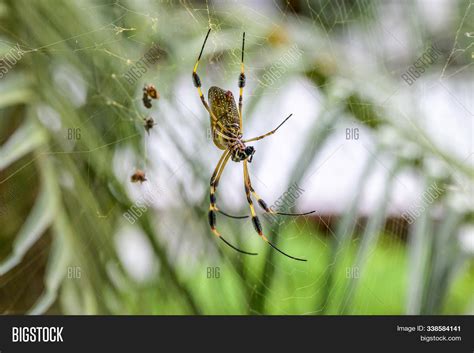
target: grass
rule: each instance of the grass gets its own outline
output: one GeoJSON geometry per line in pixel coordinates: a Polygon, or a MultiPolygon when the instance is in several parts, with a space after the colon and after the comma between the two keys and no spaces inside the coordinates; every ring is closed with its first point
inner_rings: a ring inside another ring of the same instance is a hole
{"type": "MultiPolygon", "coordinates": [[[[86,0],[78,4],[68,1],[10,1],[0,4],[2,53],[19,43],[26,54],[0,82],[0,179],[2,231],[0,235],[0,309],[6,313],[197,314],[342,314],[467,313],[473,311],[473,261],[460,250],[456,236],[462,226],[472,222],[472,210],[452,206],[450,199],[460,196],[455,179],[465,180],[468,191],[472,183],[474,172],[470,165],[441,150],[412,120],[407,128],[398,112],[390,106],[380,105],[380,97],[391,94],[399,85],[385,68],[373,67],[372,77],[357,78],[358,72],[347,71],[347,49],[338,47],[337,36],[303,14],[297,18],[285,15],[285,23],[276,24],[249,20],[248,12],[241,15],[204,7],[195,9],[186,4],[86,0]],[[207,189],[210,173],[205,159],[212,146],[203,138],[209,121],[197,98],[183,103],[179,82],[185,74],[191,91],[190,71],[195,59],[189,48],[199,50],[206,28],[210,25],[214,31],[201,65],[207,81],[234,82],[238,71],[241,28],[247,31],[246,55],[249,87],[255,87],[246,97],[246,118],[250,123],[263,99],[279,91],[289,79],[308,80],[317,92],[322,112],[315,112],[300,152],[296,151],[289,175],[290,184],[302,180],[336,128],[358,122],[376,139],[373,153],[354,191],[354,201],[347,206],[330,237],[301,222],[268,227],[269,234],[282,249],[308,259],[308,264],[292,261],[271,250],[250,230],[252,225],[222,222],[224,232],[240,246],[260,252],[259,257],[241,257],[219,246],[206,225],[207,192],[197,201],[187,194],[188,181],[207,189]],[[150,165],[154,159],[145,153],[145,141],[150,138],[143,132],[142,119],[148,113],[139,101],[143,82],[156,83],[162,97],[153,110],[157,132],[150,137],[158,140],[160,151],[168,151],[184,163],[179,169],[187,174],[185,180],[175,177],[176,165],[156,157],[158,179],[176,196],[178,221],[159,207],[149,210],[133,225],[143,234],[160,271],[151,282],[139,284],[128,274],[115,249],[115,238],[125,221],[122,215],[136,201],[128,189],[128,178],[115,173],[113,161],[119,150],[130,150],[137,165],[127,165],[131,173],[134,167],[150,165]],[[417,221],[405,243],[382,231],[395,180],[402,167],[420,175],[427,187],[434,181],[447,186],[446,191],[417,221]],[[362,190],[368,187],[369,174],[385,155],[394,161],[390,176],[382,191],[386,197],[380,201],[363,235],[354,231],[362,190]],[[130,85],[120,76],[156,42],[164,52],[142,79],[130,85]],[[304,53],[301,60],[289,66],[274,86],[259,85],[264,75],[295,42],[304,53]],[[429,165],[434,160],[454,174],[450,176],[433,176],[429,165]],[[68,128],[81,129],[81,139],[73,143],[65,138],[68,128]],[[83,278],[71,281],[67,276],[69,267],[81,267],[83,278]],[[220,267],[220,279],[206,279],[207,267],[220,267]],[[82,86],[86,98],[79,106],[72,93],[82,86]],[[402,154],[405,145],[417,145],[417,156],[402,154]],[[167,222],[178,225],[174,235],[160,227],[167,222]],[[438,221],[431,212],[436,208],[443,208],[445,217],[438,221]],[[195,142],[181,143],[186,131],[195,142]],[[181,240],[177,250],[170,245],[176,237],[181,240]],[[195,111],[183,108],[196,103],[201,109],[195,111]],[[385,133],[395,137],[388,143],[382,139],[385,133]],[[327,57],[327,65],[320,65],[322,57],[327,57]]],[[[363,6],[344,26],[371,27],[375,2],[363,6]]],[[[450,32],[471,33],[468,22],[460,29],[455,18],[450,32]]],[[[434,41],[423,36],[425,32],[412,28],[420,43],[434,41]]]]}
{"type": "MultiPolygon", "coordinates": [[[[272,284],[265,299],[265,313],[273,315],[304,314],[318,314],[321,310],[321,296],[325,285],[326,271],[334,271],[334,285],[331,289],[330,299],[324,314],[333,315],[342,313],[350,275],[360,276],[360,282],[352,304],[347,313],[353,315],[404,315],[407,297],[409,264],[407,244],[390,234],[382,234],[370,253],[364,271],[359,273],[352,266],[358,247],[358,240],[354,240],[338,255],[339,265],[333,270],[328,263],[330,256],[330,238],[317,232],[309,226],[302,228],[294,224],[284,228],[279,245],[283,248],[291,248],[294,254],[303,254],[308,259],[308,263],[298,263],[279,256],[272,265],[276,268],[272,284]]],[[[257,286],[264,266],[261,256],[242,260],[249,269],[251,281],[244,286],[240,284],[241,280],[230,262],[220,265],[220,278],[207,278],[208,264],[202,264],[189,273],[186,279],[198,302],[203,305],[203,313],[212,315],[237,314],[262,314],[249,307],[249,298],[257,286]]],[[[445,314],[462,314],[468,311],[471,304],[466,299],[472,295],[473,286],[474,266],[465,267],[457,274],[441,312],[445,314]]],[[[254,243],[251,248],[257,250],[262,254],[266,251],[265,244],[254,243]]]]}

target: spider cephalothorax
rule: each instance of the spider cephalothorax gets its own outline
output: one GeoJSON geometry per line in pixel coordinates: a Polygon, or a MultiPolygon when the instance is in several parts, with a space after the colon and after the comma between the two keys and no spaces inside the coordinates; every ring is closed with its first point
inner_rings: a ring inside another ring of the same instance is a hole
{"type": "Polygon", "coordinates": [[[239,140],[237,144],[233,145],[233,147],[230,147],[231,151],[231,157],[232,161],[236,162],[240,162],[246,160],[250,163],[252,162],[253,155],[256,151],[253,146],[247,146],[239,140]]]}
{"type": "MultiPolygon", "coordinates": [[[[193,82],[198,91],[200,98],[210,117],[213,141],[218,148],[224,151],[211,178],[210,185],[210,204],[208,218],[212,232],[228,245],[237,251],[249,255],[258,255],[254,253],[250,253],[237,248],[222,237],[216,227],[216,211],[228,215],[217,208],[215,193],[222,173],[229,159],[235,162],[243,162],[244,186],[251,213],[252,222],[256,231],[265,242],[284,255],[295,260],[307,261],[303,259],[291,256],[279,249],[267,239],[263,232],[262,227],[253,205],[252,196],[256,199],[260,207],[267,213],[293,216],[304,215],[314,212],[299,214],[275,212],[268,207],[266,202],[260,198],[253,188],[251,182],[248,170],[248,165],[252,160],[255,150],[253,146],[246,146],[246,143],[259,140],[273,134],[290,118],[291,114],[279,125],[273,130],[263,135],[249,139],[243,139],[242,113],[243,99],[243,91],[246,81],[244,70],[244,55],[245,33],[243,35],[241,65],[241,70],[238,81],[239,93],[238,109],[232,92],[215,86],[211,87],[208,92],[209,104],[207,102],[201,90],[201,80],[197,73],[197,69],[211,29],[209,29],[193,70],[193,82]]],[[[245,217],[232,217],[236,218],[247,218],[245,217]]]]}

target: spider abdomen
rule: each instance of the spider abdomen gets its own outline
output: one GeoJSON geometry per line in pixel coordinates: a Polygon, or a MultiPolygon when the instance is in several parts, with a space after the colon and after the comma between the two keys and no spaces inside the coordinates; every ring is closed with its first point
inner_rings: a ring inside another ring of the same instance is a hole
{"type": "Polygon", "coordinates": [[[213,124],[211,116],[211,126],[213,130],[213,138],[214,142],[219,149],[226,149],[230,141],[224,137],[238,138],[240,134],[240,121],[237,106],[232,92],[212,85],[208,92],[208,97],[211,111],[218,120],[213,124]]]}

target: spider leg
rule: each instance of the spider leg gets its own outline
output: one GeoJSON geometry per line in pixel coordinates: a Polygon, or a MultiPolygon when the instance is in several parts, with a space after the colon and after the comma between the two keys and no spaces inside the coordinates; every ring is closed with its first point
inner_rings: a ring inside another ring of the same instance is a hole
{"type": "Polygon", "coordinates": [[[229,246],[235,250],[241,253],[249,255],[259,255],[256,253],[252,253],[241,250],[236,247],[223,238],[219,232],[216,227],[216,212],[219,210],[216,206],[216,199],[215,194],[218,184],[221,175],[231,155],[229,150],[226,150],[219,161],[217,166],[211,178],[210,185],[210,203],[208,215],[208,219],[212,232],[220,239],[229,246]]]}
{"type": "MultiPolygon", "coordinates": [[[[251,182],[250,177],[248,177],[248,184],[250,191],[253,195],[256,200],[257,198],[257,201],[260,207],[266,212],[274,215],[293,216],[302,216],[311,214],[315,212],[315,210],[303,213],[291,213],[278,212],[274,211],[268,207],[267,203],[259,196],[253,188],[251,182]]],[[[247,176],[248,174],[248,168],[247,170],[247,176]]]]}
{"type": "Polygon", "coordinates": [[[244,55],[245,35],[245,31],[243,34],[242,46],[241,67],[241,71],[239,77],[238,83],[239,89],[239,118],[240,130],[242,134],[243,132],[243,123],[242,125],[243,113],[242,109],[243,103],[243,89],[245,86],[246,82],[246,78],[244,70],[244,55]]]}
{"type": "Polygon", "coordinates": [[[230,218],[237,219],[245,219],[249,217],[248,215],[238,216],[231,215],[225,212],[220,209],[218,209],[218,212],[223,215],[230,218]]]}
{"type": "Polygon", "coordinates": [[[230,156],[230,151],[226,150],[220,158],[211,178],[210,184],[211,188],[210,199],[211,205],[214,210],[230,218],[239,219],[244,219],[250,217],[246,215],[242,216],[237,216],[231,215],[219,209],[216,205],[215,191],[217,187],[221,175],[223,171],[222,163],[227,157],[226,163],[230,156]]]}
{"type": "Polygon", "coordinates": [[[262,139],[268,136],[274,134],[289,118],[294,114],[290,114],[288,117],[273,130],[263,135],[249,139],[245,140],[243,140],[244,143],[261,140],[262,139]]]}
{"type": "Polygon", "coordinates": [[[284,252],[278,248],[272,243],[268,239],[263,233],[262,227],[259,219],[255,211],[251,197],[250,183],[250,179],[248,173],[247,159],[243,161],[244,165],[243,167],[244,171],[244,183],[247,200],[251,211],[253,225],[256,231],[265,242],[266,242],[273,248],[282,254],[292,259],[299,261],[307,261],[306,259],[298,258],[290,255],[284,252]]]}
{"type": "MultiPolygon", "coordinates": [[[[229,141],[233,141],[238,140],[238,137],[232,137],[224,134],[218,130],[217,129],[213,132],[217,135],[221,136],[225,139],[229,141]]],[[[227,130],[229,129],[225,128],[226,131],[229,131],[227,130]]]]}
{"type": "MultiPolygon", "coordinates": [[[[200,62],[204,49],[210,33],[211,29],[209,28],[204,41],[199,55],[194,67],[192,76],[194,85],[197,89],[200,98],[202,103],[209,114],[212,120],[212,126],[218,125],[223,131],[228,131],[226,127],[222,124],[211,110],[203,94],[201,89],[202,85],[201,80],[197,72],[198,66],[200,62]]],[[[225,139],[232,140],[236,138],[228,136],[218,131],[218,134],[222,135],[225,139]]]]}
{"type": "Polygon", "coordinates": [[[194,86],[198,89],[198,93],[204,106],[211,116],[213,120],[217,120],[217,119],[211,111],[207,102],[206,101],[201,88],[201,80],[198,74],[197,73],[197,69],[201,58],[203,53],[204,48],[210,33],[211,29],[209,28],[201,49],[200,53],[193,69],[193,76],[192,74],[194,86]]]}

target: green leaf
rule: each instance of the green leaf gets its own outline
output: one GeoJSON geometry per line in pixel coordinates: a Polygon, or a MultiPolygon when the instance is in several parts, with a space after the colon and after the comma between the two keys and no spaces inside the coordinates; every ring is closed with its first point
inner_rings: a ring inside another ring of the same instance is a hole
{"type": "Polygon", "coordinates": [[[17,130],[0,149],[0,170],[4,169],[10,164],[36,149],[46,141],[46,136],[43,130],[33,122],[28,122],[17,130]]]}
{"type": "Polygon", "coordinates": [[[66,274],[69,261],[72,254],[67,243],[67,234],[71,235],[70,226],[62,210],[59,215],[57,215],[53,228],[54,232],[54,239],[47,266],[44,280],[45,290],[41,296],[27,314],[36,315],[43,314],[54,302],[57,296],[58,290],[66,274]]]}
{"type": "MultiPolygon", "coordinates": [[[[42,181],[41,190],[33,208],[15,239],[13,245],[13,251],[0,265],[0,276],[3,275],[20,263],[26,253],[31,247],[41,236],[52,223],[58,209],[58,193],[53,170],[44,171],[45,168],[40,168],[42,177],[42,181]]],[[[47,157],[38,152],[35,159],[39,161],[38,165],[43,166],[47,161],[47,157]]],[[[28,136],[28,134],[23,134],[23,136],[28,136]]]]}
{"type": "Polygon", "coordinates": [[[29,313],[34,315],[44,313],[56,299],[58,290],[66,274],[68,262],[72,255],[71,248],[68,243],[68,239],[72,239],[72,231],[64,210],[57,207],[60,198],[57,179],[55,175],[55,171],[49,159],[45,156],[41,156],[39,164],[43,182],[48,195],[51,197],[50,202],[47,208],[51,210],[51,216],[54,216],[53,230],[54,238],[44,279],[45,290],[34,306],[30,309],[29,313]]]}
{"type": "Polygon", "coordinates": [[[4,78],[0,79],[0,109],[16,104],[27,103],[31,100],[33,96],[32,92],[29,87],[31,82],[25,75],[12,72],[15,68],[11,68],[10,72],[6,73],[4,78]]]}
{"type": "Polygon", "coordinates": [[[56,207],[56,202],[50,189],[46,186],[50,183],[46,183],[43,187],[38,198],[37,199],[33,208],[26,221],[23,225],[13,244],[13,251],[0,265],[0,276],[6,273],[21,262],[25,254],[31,247],[41,236],[51,224],[55,215],[56,207]]]}
{"type": "MultiPolygon", "coordinates": [[[[429,255],[433,240],[432,233],[430,233],[431,224],[429,215],[431,210],[431,205],[427,204],[419,210],[421,213],[416,222],[414,232],[410,236],[409,242],[410,258],[408,273],[407,301],[406,306],[406,314],[411,315],[417,315],[422,314],[422,311],[425,295],[429,255]]],[[[430,182],[427,176],[425,179],[425,191],[429,188],[430,182]]]]}

